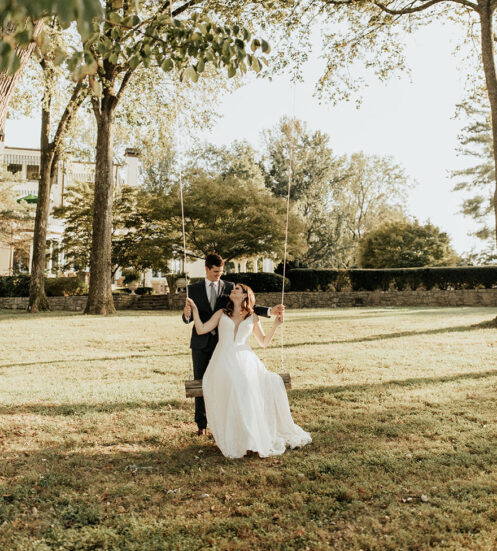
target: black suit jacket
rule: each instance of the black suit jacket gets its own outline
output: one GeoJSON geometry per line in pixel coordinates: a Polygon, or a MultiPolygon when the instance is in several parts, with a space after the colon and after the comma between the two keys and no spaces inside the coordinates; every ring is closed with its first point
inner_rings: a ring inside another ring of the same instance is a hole
{"type": "MultiPolygon", "coordinates": [[[[212,316],[214,312],[226,306],[229,296],[235,285],[234,283],[223,280],[219,280],[219,289],[216,304],[214,310],[212,310],[206,293],[205,279],[188,287],[188,295],[195,303],[198,309],[200,318],[203,323],[207,322],[212,316]]],[[[210,333],[198,335],[193,325],[190,348],[195,349],[202,349],[207,347],[209,343],[209,339],[214,339],[216,343],[218,338],[217,328],[214,335],[210,333]]],[[[268,317],[268,308],[255,305],[254,310],[257,316],[268,317]]],[[[193,316],[188,320],[183,316],[183,322],[188,323],[193,322],[193,316]]]]}

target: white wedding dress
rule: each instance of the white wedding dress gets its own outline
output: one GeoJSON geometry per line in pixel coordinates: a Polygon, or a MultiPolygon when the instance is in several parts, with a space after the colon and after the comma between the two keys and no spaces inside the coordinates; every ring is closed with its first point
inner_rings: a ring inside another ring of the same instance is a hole
{"type": "Polygon", "coordinates": [[[249,316],[242,321],[236,330],[234,321],[223,312],[218,326],[219,340],[203,378],[203,390],[208,424],[217,444],[224,456],[231,458],[239,458],[244,456],[249,449],[264,457],[282,454],[288,445],[292,448],[302,446],[311,442],[311,436],[292,421],[287,395],[282,378],[276,373],[268,371],[247,343],[254,327],[254,315],[249,316]]]}

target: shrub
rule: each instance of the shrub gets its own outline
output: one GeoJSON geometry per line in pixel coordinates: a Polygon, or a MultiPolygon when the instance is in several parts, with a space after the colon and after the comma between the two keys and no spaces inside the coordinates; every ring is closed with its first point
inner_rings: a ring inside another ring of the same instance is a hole
{"type": "Polygon", "coordinates": [[[82,280],[76,277],[59,277],[55,278],[47,278],[45,281],[45,291],[47,297],[54,296],[67,296],[82,295],[87,293],[87,286],[82,280]]]}
{"type": "Polygon", "coordinates": [[[353,291],[369,291],[395,289],[400,291],[407,289],[415,290],[421,288],[428,290],[435,288],[443,290],[452,289],[464,289],[491,288],[497,285],[497,266],[485,266],[481,267],[438,267],[416,268],[381,269],[320,270],[304,269],[292,269],[289,273],[293,291],[315,291],[333,289],[340,291],[350,285],[353,291]]]}
{"type": "Polygon", "coordinates": [[[153,288],[151,287],[140,287],[135,290],[135,294],[143,296],[144,295],[152,295],[153,291],[153,288]]]}
{"type": "Polygon", "coordinates": [[[115,295],[124,295],[131,294],[131,289],[127,288],[117,288],[113,290],[112,294],[115,295]]]}
{"type": "Polygon", "coordinates": [[[333,290],[340,291],[351,284],[350,283],[347,270],[322,270],[298,268],[289,270],[287,274],[291,282],[293,291],[320,291],[333,290]]]}
{"type": "Polygon", "coordinates": [[[122,271],[122,276],[124,277],[123,281],[123,285],[127,285],[134,282],[138,282],[140,281],[142,276],[141,272],[133,268],[127,268],[122,271]]]}
{"type": "MultiPolygon", "coordinates": [[[[244,273],[234,273],[223,275],[222,279],[235,283],[243,283],[251,287],[254,293],[261,292],[278,292],[282,290],[283,277],[278,274],[263,272],[256,273],[250,272],[244,273]]],[[[289,278],[286,278],[285,285],[285,290],[289,292],[291,285],[289,278]]]]}
{"type": "Polygon", "coordinates": [[[30,279],[29,275],[21,275],[17,276],[0,276],[0,297],[25,297],[29,296],[29,285],[30,279]]]}

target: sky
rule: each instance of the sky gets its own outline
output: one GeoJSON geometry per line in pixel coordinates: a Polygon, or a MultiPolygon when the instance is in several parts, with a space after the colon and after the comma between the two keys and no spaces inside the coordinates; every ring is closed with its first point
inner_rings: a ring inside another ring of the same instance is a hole
{"type": "MultiPolygon", "coordinates": [[[[462,194],[451,191],[455,183],[449,176],[450,171],[464,166],[467,161],[457,155],[457,136],[463,125],[463,121],[454,119],[455,107],[464,97],[465,72],[460,70],[462,60],[452,54],[458,39],[455,27],[432,24],[412,35],[407,44],[407,60],[411,73],[384,83],[368,77],[369,87],[364,90],[362,104],[357,109],[355,102],[344,102],[336,106],[320,103],[314,95],[315,85],[321,73],[322,63],[319,57],[319,41],[315,39],[315,49],[303,69],[304,82],[293,87],[287,77],[279,76],[271,81],[248,77],[244,86],[222,99],[219,108],[220,118],[211,130],[202,134],[202,138],[219,145],[245,138],[257,148],[261,147],[261,133],[263,129],[274,127],[283,115],[293,115],[306,122],[310,130],[321,130],[331,136],[330,145],[337,154],[350,154],[358,151],[392,157],[417,184],[410,192],[407,205],[409,213],[421,222],[430,221],[448,233],[457,252],[462,253],[481,246],[478,239],[467,234],[476,228],[472,221],[458,212],[462,201],[462,194]]],[[[16,121],[8,121],[6,127],[6,146],[39,147],[39,121],[24,119],[16,121]]]]}

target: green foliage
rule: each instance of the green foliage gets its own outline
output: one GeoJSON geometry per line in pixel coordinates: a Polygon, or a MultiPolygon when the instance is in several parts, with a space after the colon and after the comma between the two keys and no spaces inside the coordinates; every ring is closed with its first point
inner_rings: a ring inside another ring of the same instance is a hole
{"type": "Polygon", "coordinates": [[[122,273],[123,277],[124,275],[123,284],[126,285],[134,282],[138,282],[141,280],[142,276],[141,272],[133,268],[125,268],[122,273]]]}
{"type": "Polygon", "coordinates": [[[308,269],[296,268],[288,271],[287,275],[290,280],[293,291],[340,291],[346,288],[350,285],[349,273],[347,270],[339,269],[332,270],[330,269],[308,269]]]}
{"type": "Polygon", "coordinates": [[[465,194],[461,209],[462,213],[476,221],[480,226],[475,233],[477,237],[494,245],[494,255],[495,253],[495,228],[496,224],[494,208],[495,169],[493,154],[493,146],[490,111],[486,89],[478,88],[472,95],[458,106],[458,116],[464,115],[468,122],[459,136],[459,144],[458,153],[476,163],[468,168],[452,172],[452,177],[458,181],[453,190],[465,194]]]}
{"type": "MultiPolygon", "coordinates": [[[[77,277],[56,277],[45,279],[45,286],[46,296],[65,296],[82,295],[87,293],[87,286],[77,277]]],[[[0,297],[24,297],[29,296],[29,287],[30,275],[20,275],[18,276],[0,276],[0,297]]]]}
{"type": "Polygon", "coordinates": [[[54,278],[45,278],[45,290],[46,296],[64,296],[83,295],[87,293],[88,289],[85,283],[77,277],[58,277],[54,278]]]}
{"type": "MultiPolygon", "coordinates": [[[[15,73],[21,64],[16,51],[17,47],[27,46],[31,40],[35,40],[42,51],[49,46],[48,34],[43,31],[35,36],[34,31],[38,20],[45,19],[54,15],[63,28],[68,28],[72,22],[76,22],[79,33],[83,39],[89,38],[95,21],[100,21],[103,13],[100,0],[35,0],[1,0],[0,5],[0,26],[11,32],[3,33],[0,40],[0,71],[5,71],[9,73],[15,73]]],[[[55,60],[59,64],[67,57],[61,50],[55,60]]],[[[86,57],[90,59],[91,53],[86,51],[86,57]]]]}
{"type": "Polygon", "coordinates": [[[20,275],[16,276],[0,276],[0,297],[24,297],[29,296],[29,287],[30,277],[27,275],[20,275]]]}
{"type": "MultiPolygon", "coordinates": [[[[222,278],[235,283],[243,283],[251,287],[254,293],[261,292],[282,292],[283,277],[278,274],[262,272],[254,273],[248,272],[246,273],[232,273],[223,275],[222,278]]],[[[285,280],[285,291],[291,291],[291,282],[287,277],[285,280]]]]}
{"type": "Polygon", "coordinates": [[[288,194],[288,186],[291,166],[291,177],[290,196],[297,212],[302,216],[305,224],[305,237],[308,250],[299,256],[298,260],[304,264],[316,267],[326,265],[337,253],[337,217],[332,214],[333,196],[337,188],[343,185],[344,174],[344,159],[335,157],[329,145],[329,136],[319,131],[311,133],[302,121],[283,118],[275,129],[264,132],[266,150],[264,154],[263,165],[265,169],[265,183],[274,195],[286,198],[288,194]]]}
{"type": "Polygon", "coordinates": [[[264,155],[265,181],[267,187],[277,196],[286,197],[288,192],[289,172],[292,165],[290,194],[296,210],[304,219],[307,251],[297,257],[301,265],[317,268],[338,268],[357,264],[358,244],[363,234],[384,220],[403,218],[405,193],[409,183],[404,171],[389,158],[356,153],[348,157],[336,157],[329,145],[329,136],[320,132],[310,133],[301,121],[283,118],[276,129],[265,131],[266,151],[264,155]]]}
{"type": "MultiPolygon", "coordinates": [[[[211,251],[215,251],[228,261],[232,259],[260,255],[281,255],[284,246],[286,205],[283,199],[272,196],[267,190],[250,180],[245,180],[232,174],[225,175],[212,175],[200,168],[185,175],[184,208],[188,251],[202,258],[211,251]]],[[[170,235],[177,235],[175,245],[178,256],[181,251],[181,208],[179,198],[179,185],[175,184],[168,195],[159,195],[152,209],[152,220],[157,221],[169,221],[172,231],[170,235]]],[[[289,248],[290,254],[296,254],[306,247],[302,240],[302,224],[299,217],[292,213],[290,221],[289,248]]]]}
{"type": "Polygon", "coordinates": [[[432,267],[428,268],[331,270],[291,269],[287,274],[291,282],[292,291],[342,291],[346,290],[361,291],[386,291],[390,289],[399,290],[431,289],[436,288],[443,290],[452,289],[467,289],[490,288],[497,286],[497,266],[472,267],[432,267]]]}
{"type": "Polygon", "coordinates": [[[364,268],[397,268],[431,266],[444,266],[456,264],[458,259],[450,244],[449,236],[430,223],[422,225],[417,222],[388,222],[371,231],[365,235],[360,244],[360,265],[364,268]]]}
{"type": "MultiPolygon", "coordinates": [[[[114,194],[112,253],[113,273],[120,267],[134,267],[141,270],[148,268],[159,270],[165,270],[172,253],[172,240],[176,235],[169,233],[169,226],[164,227],[163,221],[158,220],[151,224],[149,214],[150,205],[154,197],[133,187],[124,186],[114,194]]],[[[62,243],[65,252],[66,264],[64,268],[72,268],[83,271],[89,264],[90,259],[93,213],[93,183],[79,183],[78,185],[67,190],[64,206],[54,209],[54,216],[65,221],[64,233],[62,243]]]]}
{"type": "Polygon", "coordinates": [[[149,296],[153,294],[153,288],[151,287],[139,287],[135,290],[135,294],[141,296],[149,296]]]}

